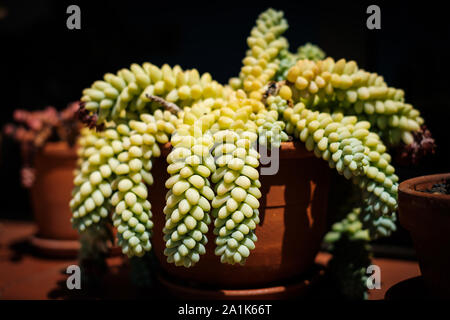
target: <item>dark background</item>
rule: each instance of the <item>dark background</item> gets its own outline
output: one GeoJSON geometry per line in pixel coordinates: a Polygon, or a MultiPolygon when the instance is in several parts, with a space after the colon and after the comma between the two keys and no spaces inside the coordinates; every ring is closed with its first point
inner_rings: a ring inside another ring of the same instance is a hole
{"type": "MultiPolygon", "coordinates": [[[[114,72],[135,62],[140,63],[149,61],[156,65],[177,64],[184,68],[196,68],[201,72],[210,72],[215,79],[223,83],[239,72],[246,48],[246,39],[259,13],[270,7],[283,10],[290,26],[285,35],[290,41],[291,51],[308,41],[319,45],[329,56],[356,60],[361,68],[382,74],[389,85],[405,89],[407,101],[420,109],[439,146],[437,154],[412,168],[396,167],[401,180],[414,176],[450,171],[450,149],[448,130],[450,123],[450,107],[448,103],[450,69],[449,65],[450,29],[447,10],[442,2],[357,2],[336,1],[328,3],[322,1],[262,2],[229,1],[196,3],[190,1],[182,5],[176,1],[123,1],[119,2],[87,1],[59,1],[55,0],[33,1],[0,1],[0,126],[10,121],[15,108],[36,109],[51,105],[61,109],[69,102],[79,99],[82,90],[107,72],[114,72]],[[67,30],[66,25],[66,7],[71,4],[78,4],[81,9],[81,30],[67,30]],[[381,9],[381,30],[368,30],[366,26],[366,9],[369,4],[378,4],[381,9]]],[[[3,138],[0,162],[0,217],[12,219],[31,219],[28,192],[19,185],[20,159],[17,145],[3,138]]],[[[410,245],[404,230],[400,231],[387,242],[410,245]]]]}

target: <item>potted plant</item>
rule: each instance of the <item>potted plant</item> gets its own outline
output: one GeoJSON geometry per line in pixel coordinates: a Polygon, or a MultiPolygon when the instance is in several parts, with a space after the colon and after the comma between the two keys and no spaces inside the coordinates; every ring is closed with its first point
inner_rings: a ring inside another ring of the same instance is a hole
{"type": "Polygon", "coordinates": [[[73,230],[68,222],[71,214],[67,204],[71,197],[71,191],[73,187],[73,171],[76,166],[77,157],[75,145],[80,126],[75,117],[78,107],[78,103],[70,103],[67,108],[59,112],[53,107],[48,107],[43,110],[34,111],[16,110],[13,116],[15,123],[7,124],[4,128],[5,135],[11,137],[19,143],[22,157],[21,181],[23,186],[29,189],[34,216],[38,229],[31,241],[34,246],[44,253],[53,255],[64,256],[75,254],[79,245],[77,233],[73,230]]]}
{"type": "Polygon", "coordinates": [[[414,142],[414,134],[423,135],[423,120],[418,111],[404,101],[404,91],[388,87],[381,76],[359,69],[355,61],[327,59],[318,47],[308,44],[295,53],[289,52],[287,39],[281,36],[288,26],[282,12],[269,9],[260,15],[247,41],[249,47],[239,76],[222,85],[212,79],[211,74],[164,65],[160,68],[150,63],[134,64],[113,74],[109,73],[83,92],[80,118],[94,130],[87,131],[80,141],[80,165],[75,178],[74,196],[70,204],[73,211],[72,224],[83,233],[101,224],[113,224],[117,229],[117,239],[123,253],[141,262],[153,248],[161,269],[160,281],[175,294],[206,297],[283,297],[304,292],[317,273],[313,273],[314,259],[326,230],[326,216],[330,171],[327,165],[356,186],[350,209],[335,223],[325,238],[335,256],[331,262],[332,270],[346,270],[340,279],[351,277],[358,283],[357,295],[363,294],[361,268],[368,263],[368,241],[381,236],[388,236],[395,228],[398,181],[387,147],[408,146],[414,142]],[[268,160],[280,164],[274,172],[259,164],[268,160]],[[349,243],[355,255],[348,254],[349,243]]]}
{"type": "Polygon", "coordinates": [[[438,174],[418,177],[407,180],[401,183],[399,189],[399,214],[400,222],[410,233],[412,237],[418,258],[420,267],[424,282],[431,295],[441,298],[450,298],[450,278],[448,274],[448,269],[450,266],[450,257],[445,249],[450,242],[448,235],[450,223],[450,173],[446,174],[438,174]]]}

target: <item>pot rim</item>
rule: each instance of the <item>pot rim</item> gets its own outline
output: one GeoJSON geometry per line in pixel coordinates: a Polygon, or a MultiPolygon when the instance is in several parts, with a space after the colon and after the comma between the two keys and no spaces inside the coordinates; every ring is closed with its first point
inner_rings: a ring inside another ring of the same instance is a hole
{"type": "Polygon", "coordinates": [[[51,142],[46,142],[44,146],[39,150],[39,153],[45,156],[49,156],[63,158],[77,158],[77,152],[78,146],[76,143],[74,146],[70,146],[66,141],[53,141],[51,142]]]}
{"type": "Polygon", "coordinates": [[[436,194],[428,193],[416,190],[415,188],[418,184],[433,183],[446,179],[450,179],[450,173],[441,173],[439,174],[435,174],[415,177],[404,181],[399,184],[399,190],[398,188],[399,193],[402,193],[417,197],[433,199],[441,199],[450,200],[450,195],[442,194],[436,194]]]}

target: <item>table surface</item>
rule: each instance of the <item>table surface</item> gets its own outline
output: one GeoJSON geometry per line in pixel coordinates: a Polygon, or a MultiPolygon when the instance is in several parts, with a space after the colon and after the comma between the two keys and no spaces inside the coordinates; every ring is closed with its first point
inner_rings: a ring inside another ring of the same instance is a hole
{"type": "MultiPolygon", "coordinates": [[[[65,287],[65,283],[68,276],[65,272],[67,266],[77,264],[77,259],[51,259],[35,255],[27,240],[35,233],[35,224],[28,222],[6,221],[0,219],[0,299],[71,299],[70,295],[65,287]]],[[[374,258],[372,263],[381,267],[381,289],[369,290],[369,300],[376,300],[383,299],[387,290],[394,285],[404,280],[421,275],[417,262],[397,259],[379,258],[374,258]]],[[[107,259],[110,270],[107,276],[111,281],[107,281],[109,288],[104,288],[108,293],[108,298],[119,298],[136,297],[138,294],[129,281],[123,266],[123,259],[119,256],[107,259]]],[[[317,264],[325,265],[330,258],[329,254],[320,252],[316,259],[317,264]]]]}

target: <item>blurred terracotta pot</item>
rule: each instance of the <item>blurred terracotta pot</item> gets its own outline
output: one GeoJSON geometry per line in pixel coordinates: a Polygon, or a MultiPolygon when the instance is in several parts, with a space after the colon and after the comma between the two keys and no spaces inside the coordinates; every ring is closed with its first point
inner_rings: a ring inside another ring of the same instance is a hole
{"type": "Polygon", "coordinates": [[[73,186],[73,173],[76,166],[77,155],[75,147],[70,147],[64,142],[48,142],[37,154],[35,158],[35,166],[36,178],[31,190],[32,207],[34,212],[34,216],[38,229],[37,234],[33,237],[32,242],[42,253],[48,254],[54,256],[76,256],[80,245],[78,239],[78,232],[71,227],[70,219],[72,215],[69,207],[69,203],[73,186]]]}
{"type": "Polygon", "coordinates": [[[314,261],[326,229],[326,215],[330,176],[330,171],[326,162],[317,158],[300,144],[290,142],[281,144],[279,171],[274,175],[262,175],[260,179],[262,184],[262,193],[260,213],[261,221],[255,232],[258,238],[256,246],[247,260],[245,266],[222,264],[219,257],[214,255],[215,243],[211,224],[208,236],[209,241],[206,247],[206,253],[194,267],[188,269],[167,263],[163,253],[165,245],[162,235],[162,231],[165,221],[163,210],[167,190],[164,185],[167,178],[165,157],[161,157],[153,167],[154,183],[149,192],[155,226],[154,227],[153,248],[162,269],[161,278],[163,285],[176,295],[186,298],[277,298],[289,296],[304,291],[311,281],[304,277],[314,268],[314,261]]]}
{"type": "Polygon", "coordinates": [[[418,258],[421,271],[424,281],[431,294],[440,297],[450,298],[450,195],[440,194],[431,194],[420,191],[430,189],[434,184],[441,183],[450,178],[450,173],[446,173],[419,177],[407,180],[401,183],[399,187],[399,215],[400,223],[410,232],[418,258]]]}

